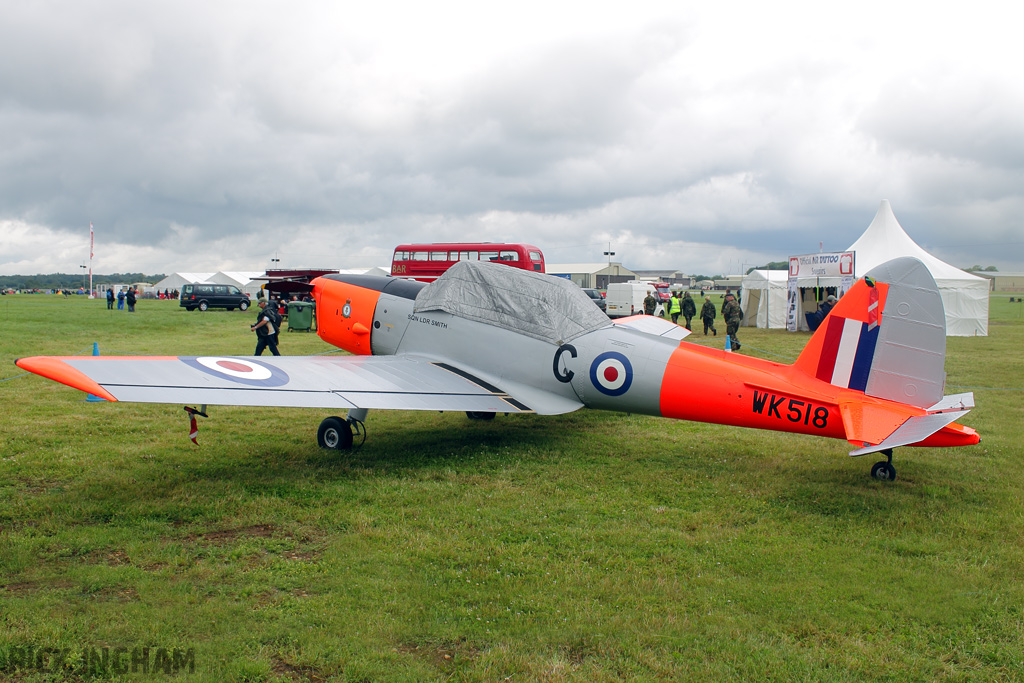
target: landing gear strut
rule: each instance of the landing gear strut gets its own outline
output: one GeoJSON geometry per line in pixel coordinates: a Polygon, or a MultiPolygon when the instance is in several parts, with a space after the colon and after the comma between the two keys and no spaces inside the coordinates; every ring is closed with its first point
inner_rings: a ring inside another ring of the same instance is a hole
{"type": "Polygon", "coordinates": [[[348,450],[353,449],[354,435],[361,435],[360,447],[365,442],[366,434],[364,420],[367,413],[367,409],[353,409],[348,412],[347,418],[332,416],[324,419],[319,426],[317,434],[317,441],[320,448],[336,450],[348,450]]]}
{"type": "Polygon", "coordinates": [[[871,469],[871,474],[874,478],[885,481],[894,481],[896,478],[896,471],[892,464],[893,453],[892,449],[887,449],[880,452],[887,457],[887,461],[880,461],[874,464],[871,469]]]}

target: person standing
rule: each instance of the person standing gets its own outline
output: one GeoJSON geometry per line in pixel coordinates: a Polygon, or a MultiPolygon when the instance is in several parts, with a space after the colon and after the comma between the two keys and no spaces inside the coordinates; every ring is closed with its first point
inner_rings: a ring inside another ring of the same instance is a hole
{"type": "Polygon", "coordinates": [[[128,308],[129,312],[135,312],[136,296],[136,292],[134,287],[129,289],[127,293],[125,298],[128,308]]]}
{"type": "Polygon", "coordinates": [[[729,337],[731,347],[733,351],[739,350],[741,346],[737,339],[738,328],[742,319],[742,311],[738,302],[733,294],[729,293],[725,297],[725,302],[722,308],[722,314],[727,326],[727,333],[729,337]]]}
{"type": "Polygon", "coordinates": [[[113,310],[115,298],[112,288],[107,288],[106,296],[107,306],[108,310],[113,310]]]}
{"type": "Polygon", "coordinates": [[[266,310],[267,302],[261,299],[258,303],[259,311],[257,317],[257,322],[251,326],[251,330],[255,331],[257,335],[257,343],[254,355],[261,356],[264,350],[269,347],[272,355],[280,356],[276,343],[275,336],[276,331],[273,321],[273,314],[266,310]]]}
{"type": "Polygon", "coordinates": [[[669,296],[668,309],[667,311],[671,317],[673,323],[678,324],[677,321],[681,311],[681,307],[679,298],[679,293],[676,292],[669,296]]]}
{"type": "Polygon", "coordinates": [[[646,315],[654,315],[657,305],[657,301],[654,296],[652,291],[648,290],[647,295],[643,301],[644,311],[646,315]]]}
{"type": "Polygon", "coordinates": [[[695,303],[691,297],[689,291],[685,292],[681,301],[682,316],[685,318],[685,328],[692,331],[691,322],[692,318],[696,315],[696,308],[695,303]]]}
{"type": "Polygon", "coordinates": [[[123,310],[124,308],[125,292],[123,287],[117,294],[117,310],[123,310]]]}
{"type": "Polygon", "coordinates": [[[701,312],[701,318],[704,324],[704,334],[707,335],[709,329],[712,331],[713,335],[717,336],[717,331],[714,325],[714,320],[717,314],[716,306],[712,303],[710,295],[705,296],[705,302],[702,307],[701,312]]]}
{"type": "Polygon", "coordinates": [[[821,312],[821,316],[822,320],[830,312],[837,302],[837,298],[833,295],[829,295],[824,303],[823,302],[819,308],[821,312]]]}

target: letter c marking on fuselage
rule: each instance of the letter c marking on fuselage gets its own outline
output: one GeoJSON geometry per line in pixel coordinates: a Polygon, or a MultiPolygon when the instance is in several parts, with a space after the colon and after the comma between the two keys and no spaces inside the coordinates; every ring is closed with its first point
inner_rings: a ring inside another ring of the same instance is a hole
{"type": "Polygon", "coordinates": [[[554,356],[553,363],[553,371],[556,379],[560,382],[565,383],[569,383],[574,376],[574,372],[567,369],[562,373],[559,368],[559,361],[561,356],[564,352],[568,352],[572,358],[577,358],[577,350],[570,344],[566,344],[559,347],[554,356]]]}

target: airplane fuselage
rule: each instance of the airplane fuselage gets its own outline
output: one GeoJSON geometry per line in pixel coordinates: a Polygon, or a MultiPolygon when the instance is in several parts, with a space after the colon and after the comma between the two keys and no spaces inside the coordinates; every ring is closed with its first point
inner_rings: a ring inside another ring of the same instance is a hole
{"type": "MultiPolygon", "coordinates": [[[[882,404],[891,403],[821,381],[787,365],[666,338],[612,324],[559,345],[521,335],[514,336],[497,327],[438,311],[414,312],[415,297],[422,285],[413,282],[387,286],[384,279],[336,276],[315,281],[319,334],[325,341],[357,354],[408,355],[471,370],[476,379],[501,387],[524,402],[533,413],[558,414],[582,407],[846,439],[840,405],[843,399],[882,404]]],[[[939,432],[926,445],[957,445],[970,440],[939,432]]]]}

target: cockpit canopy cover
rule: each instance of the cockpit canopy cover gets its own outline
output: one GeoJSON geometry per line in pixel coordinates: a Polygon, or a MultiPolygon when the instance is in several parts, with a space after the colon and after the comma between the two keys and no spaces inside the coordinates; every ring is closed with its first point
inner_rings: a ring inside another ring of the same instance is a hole
{"type": "Polygon", "coordinates": [[[415,301],[414,312],[443,311],[455,316],[491,324],[541,340],[560,345],[588,332],[610,325],[609,319],[576,284],[566,279],[488,262],[460,261],[420,292],[415,301]]]}

